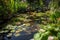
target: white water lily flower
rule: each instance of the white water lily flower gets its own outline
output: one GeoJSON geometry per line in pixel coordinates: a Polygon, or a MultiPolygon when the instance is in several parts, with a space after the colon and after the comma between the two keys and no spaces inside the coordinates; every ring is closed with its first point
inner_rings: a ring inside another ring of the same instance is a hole
{"type": "Polygon", "coordinates": [[[29,40],[33,40],[35,39],[31,39],[29,40]]]}
{"type": "Polygon", "coordinates": [[[54,37],[53,36],[49,36],[48,39],[49,40],[54,40],[54,37]]]}
{"type": "Polygon", "coordinates": [[[43,29],[38,30],[41,32],[45,32],[45,30],[43,29]]]}

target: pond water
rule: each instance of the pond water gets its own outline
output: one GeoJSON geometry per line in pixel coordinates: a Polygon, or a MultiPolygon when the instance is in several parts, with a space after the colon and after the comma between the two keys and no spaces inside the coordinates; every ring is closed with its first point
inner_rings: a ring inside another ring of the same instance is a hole
{"type": "MultiPolygon", "coordinates": [[[[21,32],[22,34],[21,35],[17,37],[13,36],[9,39],[12,40],[29,40],[33,39],[33,37],[35,33],[36,32],[30,33],[32,34],[28,34],[25,32],[21,32]],[[28,35],[23,35],[23,34],[27,34],[28,35]]],[[[5,40],[9,40],[6,36],[5,39],[5,40]]]]}
{"type": "MultiPolygon", "coordinates": [[[[9,37],[5,36],[4,39],[7,40],[35,40],[33,39],[35,32],[36,34],[36,31],[34,32],[29,33],[25,31],[22,31],[16,34],[21,34],[19,36],[15,36],[17,29],[20,29],[16,27],[15,30],[16,31],[11,34],[13,35],[9,37]]],[[[32,29],[27,29],[30,30],[32,29]]]]}

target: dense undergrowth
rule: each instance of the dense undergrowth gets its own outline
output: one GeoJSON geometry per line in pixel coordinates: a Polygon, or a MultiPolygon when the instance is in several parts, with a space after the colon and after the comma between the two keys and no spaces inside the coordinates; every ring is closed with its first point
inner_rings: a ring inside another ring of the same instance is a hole
{"type": "MultiPolygon", "coordinates": [[[[53,40],[60,40],[60,10],[59,12],[60,8],[59,3],[60,1],[58,0],[59,1],[55,0],[48,0],[50,1],[46,0],[34,0],[36,1],[32,0],[26,0],[28,1],[24,0],[17,0],[19,1],[15,0],[0,0],[0,26],[1,30],[0,30],[3,34],[2,30],[3,31],[8,30],[6,31],[12,30],[9,32],[14,32],[15,27],[17,26],[17,27],[21,25],[22,24],[23,24],[27,27],[24,28],[30,27],[28,26],[32,27],[31,26],[36,24],[37,26],[35,29],[33,26],[32,30],[29,30],[29,32],[34,32],[36,28],[37,30],[39,32],[34,35],[34,40],[48,40],[49,35],[50,36],[53,37],[53,40]],[[5,30],[3,30],[3,29],[4,29],[5,30]]],[[[21,28],[17,31],[22,31],[23,29],[23,27],[19,27],[21,28]]],[[[28,31],[27,29],[26,31],[28,31]]],[[[8,32],[7,31],[7,33],[8,33],[8,32]]]]}

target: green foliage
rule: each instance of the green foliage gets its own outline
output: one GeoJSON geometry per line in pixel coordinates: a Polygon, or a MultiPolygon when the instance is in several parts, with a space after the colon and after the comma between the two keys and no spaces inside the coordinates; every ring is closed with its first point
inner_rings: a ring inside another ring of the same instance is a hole
{"type": "MultiPolygon", "coordinates": [[[[49,35],[56,36],[59,38],[60,32],[58,32],[59,30],[59,26],[55,26],[57,25],[55,24],[56,25],[52,24],[51,25],[49,24],[45,26],[42,27],[44,28],[40,28],[44,30],[41,31],[41,30],[37,33],[34,35],[34,39],[37,40],[35,39],[40,40],[47,40],[49,36],[49,35]],[[44,32],[42,31],[45,30],[44,32]]],[[[55,36],[54,39],[55,40],[56,40],[55,36]]],[[[57,38],[57,40],[58,40],[58,39],[57,38]]]]}
{"type": "MultiPolygon", "coordinates": [[[[60,18],[60,13],[58,9],[58,1],[56,0],[55,1],[53,0],[51,1],[48,7],[51,9],[47,11],[50,11],[47,13],[46,14],[47,10],[45,13],[39,12],[41,13],[32,12],[28,12],[31,14],[24,14],[20,15],[16,12],[20,10],[18,9],[25,11],[23,10],[28,9],[26,8],[30,6],[32,10],[39,7],[43,8],[45,5],[44,6],[43,0],[28,0],[25,2],[21,0],[5,0],[7,1],[3,0],[0,0],[1,1],[0,6],[0,11],[1,15],[0,13],[1,18],[0,16],[0,21],[6,19],[10,17],[11,16],[13,16],[11,15],[17,13],[18,15],[18,17],[16,17],[10,20],[9,23],[11,22],[13,26],[14,24],[17,25],[14,23],[19,22],[21,22],[21,20],[24,24],[26,20],[26,24],[28,25],[27,21],[32,20],[35,24],[35,21],[38,25],[39,24],[40,28],[41,29],[43,30],[38,30],[38,33],[35,34],[34,37],[35,40],[47,40],[49,38],[47,37],[51,35],[50,34],[54,36],[55,36],[55,38],[58,38],[56,39],[53,40],[58,40],[59,37],[59,40],[60,38],[59,34],[60,36],[60,29],[59,31],[60,27],[60,24],[56,21],[58,21],[57,18],[60,18]],[[36,20],[40,20],[37,22],[36,21],[36,20]],[[39,22],[41,21],[41,23],[38,23],[39,22]],[[28,3],[28,1],[29,1],[29,2],[28,3]],[[32,2],[31,3],[31,1],[32,1],[32,2]],[[2,17],[3,17],[3,18],[2,19],[2,17]],[[32,18],[29,18],[30,17],[32,18]],[[47,24],[44,24],[45,23],[47,24]]],[[[44,9],[41,10],[43,11],[44,9]]],[[[5,20],[5,21],[6,21],[7,20],[5,20]]],[[[21,30],[22,30],[22,29],[21,28],[21,30]]]]}
{"type": "Polygon", "coordinates": [[[60,40],[60,32],[58,32],[57,35],[59,39],[60,40]]]}
{"type": "Polygon", "coordinates": [[[34,40],[47,40],[50,35],[54,36],[54,40],[60,40],[60,36],[59,35],[60,35],[60,30],[59,29],[60,29],[60,26],[57,25],[60,25],[57,21],[58,21],[57,18],[60,18],[60,13],[58,9],[55,8],[58,8],[57,2],[59,2],[56,0],[54,1],[53,0],[50,3],[49,7],[50,7],[50,10],[48,15],[49,15],[49,19],[50,19],[50,21],[53,21],[50,23],[48,22],[47,25],[42,25],[42,26],[40,26],[40,29],[42,29],[46,31],[41,33],[41,31],[38,31],[39,32],[34,35],[34,40]],[[49,33],[45,34],[46,32],[49,32],[49,33]],[[57,2],[56,1],[57,1],[57,2]],[[36,37],[36,38],[35,38],[36,37]]]}
{"type": "Polygon", "coordinates": [[[37,33],[34,35],[34,40],[47,40],[48,36],[50,32],[48,31],[45,32],[41,33],[43,32],[37,33]]]}
{"type": "Polygon", "coordinates": [[[14,12],[14,7],[15,3],[14,5],[14,0],[9,0],[8,3],[8,8],[12,11],[10,12],[14,12]]]}
{"type": "Polygon", "coordinates": [[[55,14],[56,18],[59,18],[60,16],[60,12],[58,11],[56,11],[55,14]]]}

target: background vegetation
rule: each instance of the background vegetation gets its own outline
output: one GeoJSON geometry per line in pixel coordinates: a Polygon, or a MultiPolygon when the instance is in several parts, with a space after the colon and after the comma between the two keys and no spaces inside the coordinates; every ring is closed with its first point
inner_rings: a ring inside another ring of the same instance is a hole
{"type": "MultiPolygon", "coordinates": [[[[59,10],[60,10],[60,0],[57,1],[57,0],[0,0],[0,27],[1,29],[0,30],[3,33],[2,31],[4,31],[5,32],[6,29],[7,31],[12,30],[10,32],[14,30],[14,28],[16,25],[17,27],[20,26],[20,24],[25,24],[26,27],[25,28],[29,26],[31,26],[35,24],[38,25],[37,28],[33,28],[31,31],[31,32],[34,32],[35,31],[35,29],[37,29],[38,32],[34,35],[34,38],[35,40],[47,40],[49,36],[53,36],[54,37],[54,40],[60,40],[60,36],[59,35],[60,35],[60,30],[59,29],[60,29],[60,11],[59,10]],[[8,25],[10,25],[9,28],[8,25]],[[11,27],[11,25],[13,26],[11,27]],[[13,29],[12,28],[13,27],[13,29]],[[10,28],[11,27],[11,28],[10,28]],[[34,30],[34,31],[33,31],[34,30]],[[47,38],[46,38],[47,37],[47,38]]],[[[20,30],[24,30],[20,28],[20,30]]],[[[30,32],[30,31],[29,31],[30,32]]]]}

